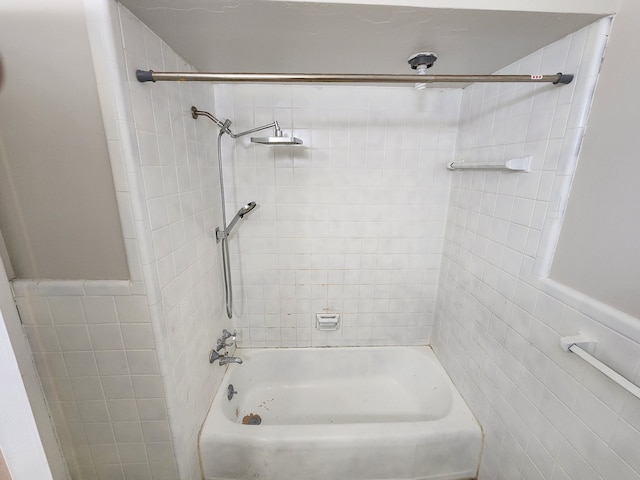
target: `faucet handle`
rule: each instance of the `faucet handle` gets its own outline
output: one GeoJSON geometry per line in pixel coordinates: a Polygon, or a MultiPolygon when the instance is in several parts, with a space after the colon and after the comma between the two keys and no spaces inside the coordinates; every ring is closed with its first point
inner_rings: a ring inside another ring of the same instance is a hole
{"type": "Polygon", "coordinates": [[[227,347],[232,346],[236,338],[236,333],[230,333],[227,329],[223,329],[222,337],[217,339],[216,349],[214,350],[219,351],[227,347]],[[227,338],[228,339],[232,339],[230,343],[226,343],[227,338]]]}
{"type": "Polygon", "coordinates": [[[227,339],[227,338],[231,338],[233,340],[237,339],[236,338],[236,332],[230,333],[228,330],[224,329],[223,328],[223,332],[222,339],[223,341],[227,339]]]}
{"type": "Polygon", "coordinates": [[[220,355],[217,350],[212,349],[209,354],[209,363],[212,364],[217,360],[223,358],[224,358],[225,355],[220,355]]]}

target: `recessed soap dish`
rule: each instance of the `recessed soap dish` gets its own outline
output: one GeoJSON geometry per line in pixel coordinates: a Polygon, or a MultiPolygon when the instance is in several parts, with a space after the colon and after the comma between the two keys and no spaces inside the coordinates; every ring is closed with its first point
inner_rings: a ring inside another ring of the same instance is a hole
{"type": "Polygon", "coordinates": [[[333,331],[338,330],[339,326],[340,318],[340,314],[336,313],[317,313],[316,316],[316,328],[319,330],[329,331],[333,331]]]}

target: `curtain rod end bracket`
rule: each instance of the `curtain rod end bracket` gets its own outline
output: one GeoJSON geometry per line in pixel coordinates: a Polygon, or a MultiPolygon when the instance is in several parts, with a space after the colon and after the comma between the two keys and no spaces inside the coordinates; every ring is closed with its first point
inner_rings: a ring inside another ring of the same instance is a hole
{"type": "Polygon", "coordinates": [[[563,74],[562,72],[558,72],[558,78],[559,79],[552,83],[555,85],[560,84],[568,84],[572,82],[574,78],[574,74],[563,74]]]}
{"type": "Polygon", "coordinates": [[[155,82],[155,80],[153,77],[153,71],[151,70],[146,71],[144,70],[138,70],[140,69],[136,70],[136,77],[139,82],[155,82]]]}

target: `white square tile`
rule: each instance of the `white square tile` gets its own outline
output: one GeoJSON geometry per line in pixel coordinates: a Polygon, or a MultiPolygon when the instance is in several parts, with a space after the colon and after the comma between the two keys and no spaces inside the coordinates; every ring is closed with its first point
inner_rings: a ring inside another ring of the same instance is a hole
{"type": "Polygon", "coordinates": [[[170,441],[171,438],[168,421],[162,420],[160,421],[142,421],[141,423],[145,442],[165,442],[170,441]]]}
{"type": "Polygon", "coordinates": [[[106,399],[108,409],[112,422],[127,421],[134,421],[139,420],[136,404],[134,399],[106,399]]]}
{"type": "Polygon", "coordinates": [[[36,326],[24,325],[24,330],[29,342],[32,352],[58,352],[62,350],[56,333],[56,327],[53,326],[41,325],[36,326]]]}
{"type": "Polygon", "coordinates": [[[86,325],[56,325],[55,331],[60,343],[61,349],[64,351],[88,351],[92,350],[91,342],[89,337],[89,333],[86,325]]]}
{"type": "Polygon", "coordinates": [[[155,349],[155,343],[152,329],[150,324],[123,324],[121,327],[124,343],[126,349],[155,349]]]}
{"type": "Polygon", "coordinates": [[[94,376],[98,376],[98,371],[94,353],[90,351],[68,351],[63,354],[65,363],[69,376],[73,377],[94,376]]]}
{"type": "Polygon", "coordinates": [[[127,357],[131,375],[159,374],[158,360],[155,351],[149,351],[140,350],[136,351],[127,351],[127,357]]]}
{"type": "Polygon", "coordinates": [[[133,398],[133,389],[130,377],[127,375],[116,375],[114,376],[103,376],[100,378],[106,399],[126,399],[133,398]]]}
{"type": "Polygon", "coordinates": [[[92,400],[104,400],[104,395],[100,381],[96,375],[91,377],[75,377],[70,379],[75,399],[79,401],[92,400]]]}
{"type": "Polygon", "coordinates": [[[120,458],[123,464],[132,463],[143,463],[147,461],[147,457],[146,450],[144,443],[140,442],[134,443],[120,443],[117,445],[120,458]]]}
{"type": "Polygon", "coordinates": [[[147,398],[161,398],[164,396],[164,392],[162,382],[162,378],[158,375],[133,375],[132,380],[135,397],[139,399],[147,398]]]}
{"type": "Polygon", "coordinates": [[[84,422],[109,422],[110,420],[109,414],[107,408],[106,401],[102,400],[84,400],[77,403],[81,420],[84,422]]]}
{"type": "Polygon", "coordinates": [[[138,399],[137,402],[140,419],[143,421],[152,421],[167,420],[167,413],[164,399],[160,398],[153,398],[151,399],[138,399]]]}
{"type": "Polygon", "coordinates": [[[16,304],[18,309],[21,321],[25,325],[45,325],[53,323],[52,315],[46,298],[18,297],[16,300],[16,304]]]}
{"type": "Polygon", "coordinates": [[[120,325],[116,324],[97,324],[88,326],[89,333],[93,349],[97,351],[102,350],[124,350],[124,346],[120,329],[120,325]]]}
{"type": "Polygon", "coordinates": [[[107,350],[105,351],[96,351],[95,354],[97,364],[100,375],[125,375],[129,373],[127,360],[125,352],[121,350],[120,351],[116,350],[115,351],[107,350]]]}
{"type": "Polygon", "coordinates": [[[84,424],[84,429],[89,445],[114,444],[115,440],[111,423],[107,422],[98,422],[96,423],[88,423],[84,424]]]}
{"type": "Polygon", "coordinates": [[[144,323],[149,321],[149,311],[146,297],[141,295],[135,295],[137,296],[123,297],[117,297],[115,298],[118,315],[121,323],[144,323]]]}
{"type": "Polygon", "coordinates": [[[81,297],[77,296],[63,296],[61,297],[48,297],[47,302],[48,300],[49,307],[53,320],[56,325],[75,324],[82,324],[87,323],[82,305],[81,297]]]}
{"type": "MultiPolygon", "coordinates": [[[[104,466],[119,467],[120,459],[119,455],[118,450],[115,444],[110,445],[106,444],[100,445],[91,445],[91,454],[94,461],[96,465],[100,466],[104,466]]],[[[116,467],[115,472],[118,471],[116,467]]]]}
{"type": "Polygon", "coordinates": [[[110,296],[86,296],[81,298],[87,322],[91,324],[96,324],[117,323],[118,320],[115,305],[114,298],[110,296]]]}
{"type": "MultiPolygon", "coordinates": [[[[116,441],[119,444],[127,444],[144,442],[143,441],[142,429],[139,421],[121,421],[117,422],[113,422],[113,428],[116,441]]],[[[139,462],[146,457],[146,451],[142,459],[138,459],[139,462]]]]}

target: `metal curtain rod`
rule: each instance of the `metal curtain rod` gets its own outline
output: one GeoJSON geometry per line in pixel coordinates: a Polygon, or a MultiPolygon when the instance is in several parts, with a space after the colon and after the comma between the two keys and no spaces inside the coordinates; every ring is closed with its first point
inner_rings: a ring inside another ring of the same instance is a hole
{"type": "Polygon", "coordinates": [[[136,70],[136,76],[139,82],[174,81],[189,81],[275,83],[305,83],[309,82],[326,83],[437,83],[502,82],[539,83],[568,84],[573,80],[574,75],[559,73],[552,75],[428,75],[406,74],[290,74],[226,73],[188,72],[155,72],[151,70],[136,70]]]}

